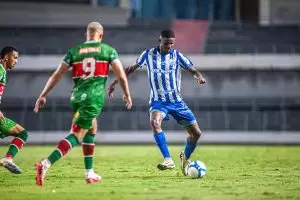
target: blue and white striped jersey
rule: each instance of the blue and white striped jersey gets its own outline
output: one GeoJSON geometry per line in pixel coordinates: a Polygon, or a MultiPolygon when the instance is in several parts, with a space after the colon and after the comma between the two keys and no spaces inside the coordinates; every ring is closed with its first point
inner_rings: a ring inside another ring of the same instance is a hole
{"type": "Polygon", "coordinates": [[[193,64],[190,60],[177,50],[173,49],[167,54],[160,54],[158,46],[144,51],[137,60],[137,64],[141,67],[145,66],[147,67],[148,77],[151,89],[150,99],[150,103],[154,101],[171,102],[173,103],[183,101],[180,93],[181,81],[181,68],[186,69],[193,65],[193,64]]]}

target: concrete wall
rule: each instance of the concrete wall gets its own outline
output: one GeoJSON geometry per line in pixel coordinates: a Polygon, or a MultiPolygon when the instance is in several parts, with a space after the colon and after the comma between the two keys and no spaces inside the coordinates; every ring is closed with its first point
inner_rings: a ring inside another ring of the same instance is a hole
{"type": "MultiPolygon", "coordinates": [[[[236,56],[207,56],[191,55],[189,56],[199,70],[202,71],[207,80],[207,84],[202,86],[196,85],[194,80],[188,72],[183,72],[182,81],[182,92],[185,98],[217,97],[219,98],[236,97],[300,97],[300,56],[283,55],[283,56],[274,55],[246,56],[248,55],[236,56]]],[[[19,97],[20,95],[25,98],[30,97],[34,98],[39,94],[51,73],[56,67],[61,60],[63,56],[21,56],[18,66],[12,71],[8,73],[8,86],[5,92],[5,97],[19,97]]],[[[148,99],[150,91],[148,84],[148,80],[146,70],[139,69],[136,73],[129,77],[129,81],[133,98],[148,99]]],[[[50,96],[59,97],[69,97],[72,86],[73,85],[70,73],[68,73],[53,91],[50,96]]],[[[137,55],[119,55],[123,63],[126,67],[135,62],[137,55]]],[[[115,76],[111,73],[109,77],[108,83],[112,82],[115,76]]],[[[119,89],[116,94],[120,94],[119,89]]]]}
{"type": "MultiPolygon", "coordinates": [[[[281,70],[300,69],[300,55],[296,54],[293,55],[289,54],[262,54],[252,55],[248,54],[242,55],[243,54],[235,55],[222,55],[218,54],[216,55],[212,54],[208,55],[194,54],[185,54],[194,64],[194,66],[201,70],[238,70],[236,69],[245,70],[253,69],[260,70],[267,70],[276,69],[281,70]]],[[[27,55],[22,55],[19,59],[18,66],[14,71],[49,71],[54,70],[61,61],[65,55],[37,55],[33,56],[27,55]]],[[[119,55],[120,59],[125,67],[130,65],[134,63],[139,56],[139,54],[124,54],[119,55]]]]}
{"type": "MultiPolygon", "coordinates": [[[[295,70],[291,71],[271,70],[264,71],[248,70],[222,71],[223,70],[213,71],[206,70],[202,72],[207,79],[207,84],[201,86],[197,85],[192,76],[187,72],[183,72],[182,81],[182,93],[185,98],[190,98],[215,97],[219,98],[236,97],[300,97],[300,71],[295,70]]],[[[8,80],[7,87],[4,94],[3,101],[8,97],[17,97],[21,96],[25,98],[30,97],[36,97],[42,89],[51,73],[52,72],[16,72],[8,72],[8,80]]],[[[133,98],[148,99],[150,91],[148,84],[148,80],[146,71],[141,70],[129,77],[129,82],[133,98]]],[[[72,86],[72,80],[69,73],[68,73],[50,95],[54,97],[69,97],[72,86]]],[[[108,83],[112,82],[115,76],[111,73],[109,77],[108,83]]],[[[116,93],[117,98],[121,97],[119,88],[116,93]]]]}
{"type": "MultiPolygon", "coordinates": [[[[279,145],[285,144],[300,145],[300,132],[245,132],[237,131],[225,132],[227,131],[214,132],[208,131],[210,132],[203,132],[203,133],[200,139],[200,144],[281,144],[279,145]]],[[[103,131],[99,132],[96,136],[95,140],[96,144],[155,144],[154,141],[152,132],[150,130],[148,131],[129,132],[123,131],[107,132],[103,131]]],[[[28,138],[28,144],[57,144],[57,142],[66,136],[67,132],[55,131],[42,132],[38,131],[30,131],[31,137],[28,138]]],[[[186,140],[185,135],[183,131],[166,131],[167,138],[169,144],[184,144],[186,140]]],[[[4,140],[0,140],[0,144],[9,144],[11,138],[5,138],[4,140]]]]}
{"type": "Polygon", "coordinates": [[[13,3],[0,3],[0,26],[5,27],[57,27],[61,26],[66,27],[85,27],[89,22],[94,21],[98,21],[106,26],[127,26],[127,20],[130,15],[129,10],[117,8],[101,7],[92,7],[88,5],[65,4],[37,3],[39,4],[32,3],[28,3],[17,2],[13,3]]]}

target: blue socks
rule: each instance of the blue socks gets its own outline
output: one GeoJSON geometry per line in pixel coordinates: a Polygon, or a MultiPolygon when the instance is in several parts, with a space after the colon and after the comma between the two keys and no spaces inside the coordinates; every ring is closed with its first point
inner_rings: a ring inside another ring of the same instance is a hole
{"type": "Polygon", "coordinates": [[[156,143],[160,150],[164,158],[169,158],[171,157],[169,152],[168,147],[165,136],[164,132],[162,131],[163,132],[155,133],[154,136],[156,143]]]}
{"type": "Polygon", "coordinates": [[[185,148],[184,153],[187,159],[189,159],[191,155],[194,151],[197,146],[197,142],[196,144],[192,144],[188,139],[186,142],[186,144],[185,148]]]}
{"type": "MultiPolygon", "coordinates": [[[[164,158],[169,158],[171,157],[169,152],[168,147],[165,136],[164,132],[162,131],[163,132],[155,133],[154,136],[156,143],[160,150],[164,158]]],[[[193,144],[188,140],[187,139],[184,151],[184,153],[187,159],[189,159],[191,155],[194,151],[197,146],[197,143],[193,144]]]]}

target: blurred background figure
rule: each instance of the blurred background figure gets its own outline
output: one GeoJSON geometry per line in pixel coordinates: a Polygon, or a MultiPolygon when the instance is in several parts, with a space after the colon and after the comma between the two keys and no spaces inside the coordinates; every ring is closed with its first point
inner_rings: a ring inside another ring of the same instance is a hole
{"type": "MultiPolygon", "coordinates": [[[[9,86],[6,91],[4,100],[1,106],[7,115],[29,129],[34,136],[29,142],[45,143],[53,142],[62,137],[61,133],[69,129],[72,116],[71,108],[68,104],[69,92],[72,85],[71,75],[63,79],[56,89],[49,97],[49,101],[43,112],[37,115],[32,112],[34,101],[55,65],[66,52],[68,48],[82,42],[86,24],[91,21],[98,21],[104,26],[105,32],[103,42],[111,44],[119,52],[122,63],[126,66],[133,64],[142,51],[156,44],[161,29],[173,29],[176,35],[176,43],[175,48],[187,55],[208,80],[206,85],[200,88],[194,86],[188,74],[183,73],[181,84],[185,86],[182,95],[196,116],[201,116],[197,120],[205,133],[200,141],[205,143],[300,143],[300,103],[299,99],[300,79],[299,69],[300,63],[300,2],[292,0],[185,0],[30,0],[2,0],[0,4],[0,46],[14,45],[19,51],[21,55],[18,69],[10,73],[9,86]]],[[[150,131],[148,108],[147,104],[149,91],[147,84],[147,75],[143,72],[137,72],[131,78],[130,86],[134,105],[130,112],[124,112],[122,96],[118,95],[106,103],[98,124],[104,132],[95,140],[107,143],[113,142],[154,143],[150,131]]],[[[180,126],[171,121],[164,124],[164,130],[168,130],[168,143],[184,143],[180,126]]],[[[109,81],[114,79],[114,75],[110,72],[109,81]]],[[[121,94],[117,89],[116,94],[121,94]]]]}
{"type": "Polygon", "coordinates": [[[131,5],[130,3],[131,15],[131,19],[139,18],[141,13],[140,14],[141,10],[141,0],[132,0],[130,1],[131,5]]]}

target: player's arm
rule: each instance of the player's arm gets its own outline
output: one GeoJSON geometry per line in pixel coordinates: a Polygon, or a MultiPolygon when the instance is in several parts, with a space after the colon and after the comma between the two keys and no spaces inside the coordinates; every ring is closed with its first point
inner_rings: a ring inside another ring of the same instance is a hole
{"type": "Polygon", "coordinates": [[[194,78],[196,79],[197,83],[202,84],[204,84],[206,81],[204,77],[202,75],[194,66],[191,66],[186,69],[189,71],[192,75],[193,73],[194,78]]]}
{"type": "Polygon", "coordinates": [[[69,65],[67,63],[63,62],[58,66],[58,67],[52,74],[49,78],[43,90],[40,95],[40,97],[46,97],[49,93],[57,84],[61,79],[63,76],[68,70],[69,65]]]}
{"type": "MultiPolygon", "coordinates": [[[[1,101],[5,86],[6,85],[0,82],[0,103],[1,105],[1,101]]],[[[4,118],[5,120],[5,118],[2,112],[1,111],[0,109],[0,123],[4,118]]]]}
{"type": "MultiPolygon", "coordinates": [[[[124,70],[127,77],[136,70],[139,66],[138,64],[134,64],[134,65],[128,67],[124,70]]],[[[117,83],[118,85],[118,79],[116,79],[110,84],[109,88],[113,88],[113,91],[116,85],[117,83]]]]}
{"type": "Polygon", "coordinates": [[[194,78],[196,79],[197,83],[202,84],[204,84],[206,81],[202,75],[193,65],[192,61],[182,54],[183,53],[177,52],[178,60],[179,60],[179,64],[183,69],[188,70],[192,75],[193,73],[194,78]]]}
{"type": "Polygon", "coordinates": [[[49,78],[44,88],[38,98],[35,105],[34,112],[38,112],[39,108],[41,108],[45,105],[46,101],[46,97],[50,92],[57,84],[61,79],[63,76],[68,70],[69,64],[62,62],[54,72],[49,78]]]}
{"type": "Polygon", "coordinates": [[[115,59],[111,64],[112,68],[114,72],[114,73],[118,79],[118,83],[119,82],[122,89],[124,93],[123,100],[126,101],[126,106],[129,110],[131,108],[132,104],[132,102],[129,89],[127,78],[127,76],[119,59],[115,59]]]}
{"type": "MultiPolygon", "coordinates": [[[[136,62],[136,64],[132,64],[134,65],[128,67],[125,69],[125,73],[127,77],[132,73],[138,68],[142,67],[146,62],[146,58],[149,50],[145,50],[139,57],[136,62]]],[[[108,88],[108,94],[111,98],[113,95],[113,93],[115,89],[115,87],[118,82],[118,80],[114,80],[110,85],[108,88]]]]}

